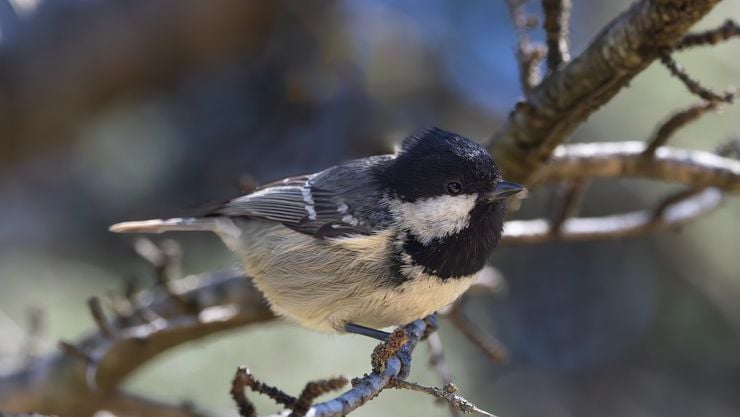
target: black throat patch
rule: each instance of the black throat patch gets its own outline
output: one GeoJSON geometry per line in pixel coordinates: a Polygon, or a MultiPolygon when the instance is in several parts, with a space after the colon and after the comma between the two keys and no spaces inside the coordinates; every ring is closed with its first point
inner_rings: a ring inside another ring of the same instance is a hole
{"type": "Polygon", "coordinates": [[[402,247],[398,247],[398,252],[392,261],[394,275],[402,281],[409,279],[403,275],[402,267],[408,265],[403,259],[402,253],[409,254],[413,266],[422,266],[425,273],[436,276],[444,280],[451,278],[459,278],[471,275],[479,271],[484,267],[489,256],[500,240],[505,212],[505,203],[497,202],[489,204],[478,204],[471,212],[470,222],[468,227],[455,234],[446,237],[442,239],[436,239],[425,245],[409,232],[405,232],[405,237],[402,247]]]}

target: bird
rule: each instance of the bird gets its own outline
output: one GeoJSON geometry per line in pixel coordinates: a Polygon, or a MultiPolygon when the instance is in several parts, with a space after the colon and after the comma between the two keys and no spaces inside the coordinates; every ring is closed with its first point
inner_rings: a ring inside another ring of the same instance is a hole
{"type": "Polygon", "coordinates": [[[501,238],[508,199],[524,190],[522,186],[505,180],[485,147],[461,135],[435,127],[418,131],[405,138],[393,154],[371,156],[343,163],[313,174],[293,176],[261,186],[250,193],[216,204],[200,216],[125,222],[112,225],[109,230],[119,233],[159,233],[173,231],[207,231],[215,233],[240,260],[247,275],[251,277],[276,314],[306,327],[327,333],[357,333],[383,340],[389,334],[379,329],[405,324],[428,316],[450,304],[466,291],[485,267],[488,258],[501,238]]]}

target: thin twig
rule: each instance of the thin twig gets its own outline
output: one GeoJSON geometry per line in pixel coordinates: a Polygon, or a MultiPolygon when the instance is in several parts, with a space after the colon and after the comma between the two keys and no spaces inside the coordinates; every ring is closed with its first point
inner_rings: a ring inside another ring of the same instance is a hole
{"type": "Polygon", "coordinates": [[[429,364],[436,372],[443,384],[446,384],[452,382],[452,375],[447,364],[443,347],[438,332],[434,332],[428,336],[427,341],[430,353],[429,364]]]}
{"type": "Polygon", "coordinates": [[[256,417],[256,409],[246,396],[245,388],[249,386],[251,377],[249,370],[243,367],[239,367],[232,381],[232,385],[230,390],[230,394],[235,403],[236,403],[238,412],[241,417],[256,417]]]}
{"type": "Polygon", "coordinates": [[[147,306],[142,306],[137,295],[138,290],[135,278],[129,277],[125,282],[123,291],[123,295],[129,304],[131,313],[129,319],[131,322],[138,320],[142,323],[146,324],[150,324],[163,319],[163,318],[153,311],[147,306]]]}
{"type": "Polygon", "coordinates": [[[464,307],[467,302],[467,297],[463,296],[451,309],[447,316],[452,324],[472,343],[492,361],[498,363],[502,363],[508,361],[509,356],[505,346],[489,334],[477,329],[464,312],[464,307]]]}
{"type": "MultiPolygon", "coordinates": [[[[666,217],[666,211],[677,205],[698,197],[706,190],[706,187],[702,188],[698,188],[685,190],[678,192],[663,199],[653,210],[653,223],[660,223],[662,219],[666,217]]],[[[726,157],[740,157],[740,149],[736,147],[739,142],[736,140],[731,140],[717,147],[716,153],[721,156],[726,157]]]]}
{"type": "Polygon", "coordinates": [[[703,115],[717,108],[720,103],[716,101],[704,101],[686,109],[673,114],[668,120],[661,124],[649,141],[644,153],[645,157],[652,157],[658,147],[664,146],[673,135],[677,131],[688,124],[698,119],[703,115]]]}
{"type": "Polygon", "coordinates": [[[116,330],[111,324],[106,317],[101,305],[101,300],[97,297],[92,297],[88,299],[88,306],[90,313],[99,329],[104,336],[112,339],[116,338],[117,334],[116,330]]]}
{"type": "Polygon", "coordinates": [[[734,91],[728,91],[721,95],[701,85],[698,81],[694,79],[686,72],[684,68],[677,63],[671,56],[669,51],[665,50],[660,53],[660,62],[670,71],[672,75],[678,78],[692,94],[696,95],[704,100],[731,103],[733,100],[735,95],[734,91]]]}
{"type": "Polygon", "coordinates": [[[579,180],[569,184],[562,194],[560,199],[561,203],[550,221],[550,233],[556,235],[560,233],[564,221],[576,215],[581,204],[586,187],[586,181],[579,180]]]}
{"type": "Polygon", "coordinates": [[[182,259],[183,255],[181,246],[175,239],[164,239],[161,244],[161,248],[165,256],[166,261],[165,262],[164,275],[169,283],[180,279],[183,277],[182,268],[182,259]]]}
{"type": "Polygon", "coordinates": [[[182,251],[178,243],[171,239],[167,239],[159,246],[147,238],[140,237],[135,240],[134,244],[134,248],[137,254],[149,263],[154,269],[159,283],[166,287],[169,282],[182,278],[180,265],[182,257],[182,251]]]}
{"type": "Polygon", "coordinates": [[[519,73],[521,86],[525,97],[528,97],[530,92],[541,81],[541,75],[539,69],[539,64],[546,55],[545,47],[531,43],[527,32],[537,25],[536,17],[527,15],[524,9],[524,5],[527,0],[507,0],[508,5],[511,18],[517,38],[516,51],[516,55],[519,66],[519,73]]]}
{"type": "Polygon", "coordinates": [[[189,312],[195,314],[199,311],[199,307],[195,301],[188,299],[175,289],[174,283],[182,277],[181,269],[182,255],[182,251],[178,243],[171,239],[165,239],[159,247],[149,239],[139,237],[134,243],[134,248],[137,254],[145,260],[153,267],[158,284],[163,287],[174,300],[181,304],[184,309],[189,312]]]}
{"type": "Polygon", "coordinates": [[[314,381],[307,383],[292,409],[291,417],[305,417],[309,410],[315,399],[324,394],[338,390],[345,386],[348,382],[346,378],[342,376],[323,380],[314,381]]]}
{"type": "Polygon", "coordinates": [[[570,137],[573,131],[632,81],[637,74],[641,72],[655,60],[661,50],[673,48],[684,36],[692,26],[711,10],[719,1],[667,0],[638,0],[607,24],[579,55],[547,77],[533,89],[527,97],[528,106],[519,106],[512,111],[506,121],[490,139],[489,148],[496,157],[497,164],[506,175],[507,179],[530,186],[541,171],[550,163],[555,149],[570,137]]]}
{"type": "Polygon", "coordinates": [[[679,50],[699,46],[714,45],[728,40],[734,37],[740,37],[740,26],[732,20],[728,19],[718,28],[697,33],[691,33],[685,36],[674,49],[679,50]]]}
{"type": "MultiPolygon", "coordinates": [[[[427,342],[429,349],[430,358],[429,359],[429,364],[439,377],[443,385],[447,385],[452,383],[452,375],[449,369],[440,337],[438,332],[432,332],[427,338],[427,342]]],[[[458,409],[452,405],[448,405],[452,417],[459,417],[460,413],[458,409]]]]}
{"type": "Polygon", "coordinates": [[[89,354],[81,349],[77,346],[71,343],[64,341],[59,341],[58,346],[63,352],[69,355],[82,360],[85,364],[90,365],[94,365],[95,361],[89,354]]]}
{"type": "Polygon", "coordinates": [[[130,301],[123,295],[112,290],[109,290],[105,299],[108,307],[114,314],[115,318],[114,322],[117,327],[128,327],[136,324],[135,317],[133,313],[133,307],[130,301]]]}
{"type": "MultiPolygon", "coordinates": [[[[362,377],[351,379],[352,388],[332,399],[312,406],[306,414],[313,417],[337,417],[344,416],[374,398],[383,390],[388,387],[391,382],[402,370],[402,363],[401,352],[412,352],[425,332],[427,322],[423,320],[418,320],[402,327],[408,341],[396,351],[400,352],[388,358],[386,363],[378,368],[383,368],[382,372],[373,371],[362,377]]],[[[269,417],[287,417],[291,412],[287,410],[269,417]]]]}
{"type": "MultiPolygon", "coordinates": [[[[705,189],[690,189],[688,190],[684,190],[668,196],[658,203],[654,209],[652,209],[652,221],[659,224],[666,216],[666,212],[677,205],[688,201],[700,195],[705,189]]],[[[680,227],[680,224],[675,225],[680,227]]],[[[668,227],[673,226],[669,224],[668,227]]]]}
{"type": "Polygon", "coordinates": [[[446,384],[443,388],[431,387],[397,379],[393,379],[389,387],[399,389],[405,389],[425,393],[431,395],[437,399],[446,401],[452,407],[466,414],[475,413],[492,417],[496,416],[479,408],[464,398],[456,394],[457,388],[452,384],[446,384]]]}
{"type": "Polygon", "coordinates": [[[557,70],[561,64],[570,60],[568,44],[568,29],[571,4],[571,0],[542,0],[542,6],[545,19],[543,23],[547,38],[547,60],[548,72],[552,72],[557,70]]]}
{"type": "Polygon", "coordinates": [[[29,320],[27,336],[23,352],[25,356],[25,363],[31,363],[38,356],[41,351],[44,337],[44,330],[46,318],[43,310],[34,306],[28,312],[28,320],[29,320]]]}

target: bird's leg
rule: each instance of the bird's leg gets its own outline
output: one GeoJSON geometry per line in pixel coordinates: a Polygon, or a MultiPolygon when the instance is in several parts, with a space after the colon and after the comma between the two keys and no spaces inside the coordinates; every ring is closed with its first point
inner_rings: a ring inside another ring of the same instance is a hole
{"type": "Polygon", "coordinates": [[[439,325],[437,320],[436,311],[423,319],[426,325],[423,335],[421,336],[421,340],[426,340],[429,336],[431,334],[435,332],[439,329],[439,325]]]}
{"type": "Polygon", "coordinates": [[[351,323],[346,323],[344,329],[346,332],[365,336],[384,342],[388,340],[391,334],[387,332],[351,323]]]}

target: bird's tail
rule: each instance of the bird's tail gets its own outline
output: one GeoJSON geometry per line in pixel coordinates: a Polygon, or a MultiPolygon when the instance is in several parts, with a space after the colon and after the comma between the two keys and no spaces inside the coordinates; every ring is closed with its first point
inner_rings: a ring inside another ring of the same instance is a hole
{"type": "Polygon", "coordinates": [[[191,218],[181,218],[159,219],[136,221],[131,221],[114,224],[109,227],[109,231],[117,233],[160,233],[172,231],[216,231],[218,228],[218,218],[191,218]]]}
{"type": "Polygon", "coordinates": [[[109,230],[116,233],[160,233],[172,231],[209,231],[217,234],[232,251],[238,251],[242,250],[242,244],[240,240],[242,233],[241,229],[228,217],[207,217],[203,218],[195,217],[189,217],[187,218],[153,219],[154,220],[133,221],[118,223],[110,226],[109,230]]]}

